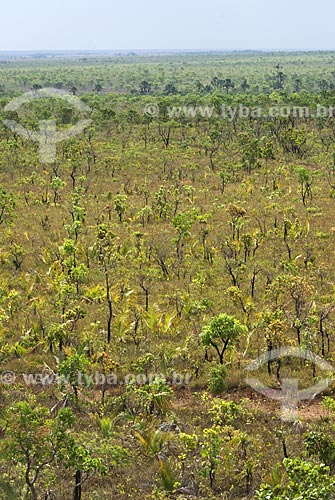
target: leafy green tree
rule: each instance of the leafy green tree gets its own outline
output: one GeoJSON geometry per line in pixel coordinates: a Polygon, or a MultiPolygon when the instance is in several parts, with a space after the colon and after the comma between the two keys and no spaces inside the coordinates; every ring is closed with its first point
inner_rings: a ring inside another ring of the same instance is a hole
{"type": "Polygon", "coordinates": [[[12,193],[8,192],[0,186],[0,225],[5,223],[8,224],[12,221],[14,209],[15,207],[14,195],[12,193]]]}
{"type": "Polygon", "coordinates": [[[308,197],[311,201],[312,199],[312,192],[311,188],[313,183],[313,180],[310,175],[306,168],[302,167],[298,167],[297,170],[297,176],[299,183],[301,187],[301,195],[303,204],[305,207],[308,197]]]}
{"type": "Polygon", "coordinates": [[[120,193],[119,193],[114,196],[114,208],[118,215],[120,223],[121,221],[122,223],[122,219],[125,212],[127,208],[127,195],[120,193]]]}
{"type": "Polygon", "coordinates": [[[303,158],[306,154],[307,150],[307,138],[305,130],[294,128],[286,128],[280,135],[280,142],[285,152],[296,154],[299,158],[303,158]]]}
{"type": "Polygon", "coordinates": [[[204,327],[200,336],[200,340],[203,346],[207,348],[213,346],[218,355],[220,364],[223,364],[224,355],[227,349],[233,347],[234,343],[238,340],[241,335],[247,331],[247,327],[241,324],[238,319],[225,313],[222,313],[211,320],[209,324],[204,327]]]}
{"type": "Polygon", "coordinates": [[[286,78],[285,74],[281,71],[281,65],[279,64],[275,65],[276,73],[274,80],[274,88],[278,90],[282,90],[283,89],[283,85],[286,78]]]}
{"type": "Polygon", "coordinates": [[[69,439],[67,432],[72,426],[74,422],[74,417],[70,409],[65,408],[59,411],[55,419],[50,418],[50,413],[48,408],[31,404],[27,401],[21,401],[8,408],[5,413],[5,418],[4,427],[6,438],[2,444],[2,451],[5,456],[16,464],[22,464],[23,467],[18,467],[17,478],[20,482],[24,482],[29,489],[32,500],[37,500],[39,497],[39,489],[38,484],[40,479],[43,474],[72,443],[69,439]]]}
{"type": "Polygon", "coordinates": [[[145,95],[150,94],[151,92],[151,83],[145,80],[143,80],[140,85],[140,94],[145,95]]]}
{"type": "Polygon", "coordinates": [[[53,201],[55,206],[59,201],[60,197],[59,191],[65,186],[65,182],[59,177],[58,176],[54,176],[52,179],[51,184],[51,188],[52,188],[54,192],[54,196],[53,201]]]}
{"type": "Polygon", "coordinates": [[[241,87],[244,93],[245,92],[250,88],[250,86],[246,78],[245,78],[242,80],[241,87]]]}
{"type": "Polygon", "coordinates": [[[58,371],[62,385],[69,384],[72,388],[76,399],[78,399],[78,390],[80,386],[85,386],[89,385],[90,381],[87,371],[87,368],[89,364],[89,360],[85,355],[75,352],[68,356],[65,360],[60,363],[58,371]]]}
{"type": "Polygon", "coordinates": [[[294,85],[294,92],[299,93],[301,91],[302,87],[302,83],[301,79],[297,78],[296,80],[295,78],[294,85]]]}
{"type": "Polygon", "coordinates": [[[214,426],[210,428],[205,428],[203,431],[203,437],[200,444],[201,452],[201,466],[200,470],[202,475],[209,478],[211,488],[215,487],[214,486],[215,478],[217,470],[220,466],[221,460],[220,454],[223,443],[222,428],[219,426],[214,426]]]}
{"type": "Polygon", "coordinates": [[[182,241],[189,237],[192,226],[195,222],[197,218],[197,210],[192,210],[187,212],[177,214],[172,220],[172,224],[175,229],[177,233],[176,244],[176,252],[179,260],[182,261],[183,257],[182,252],[182,241]]]}
{"type": "Polygon", "coordinates": [[[230,89],[233,89],[234,88],[234,84],[232,80],[229,78],[228,78],[224,80],[224,85],[223,85],[226,90],[227,95],[228,94],[230,89]]]}
{"type": "Polygon", "coordinates": [[[117,260],[116,254],[114,248],[114,240],[116,236],[106,225],[100,224],[97,228],[97,241],[94,247],[94,251],[98,258],[99,263],[101,266],[104,274],[105,282],[105,295],[108,308],[107,329],[107,342],[110,343],[111,339],[111,328],[113,317],[113,300],[112,289],[111,272],[113,268],[115,268],[117,260]]]}
{"type": "Polygon", "coordinates": [[[177,90],[174,84],[170,83],[166,85],[164,91],[164,95],[173,95],[177,94],[177,90]]]}

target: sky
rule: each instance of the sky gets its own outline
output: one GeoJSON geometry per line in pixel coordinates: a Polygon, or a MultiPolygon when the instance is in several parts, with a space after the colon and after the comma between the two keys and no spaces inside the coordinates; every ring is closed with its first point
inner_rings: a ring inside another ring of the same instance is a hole
{"type": "Polygon", "coordinates": [[[335,0],[225,0],[9,0],[4,0],[1,9],[0,50],[92,50],[189,49],[218,49],[222,50],[265,49],[285,49],[320,50],[335,49],[335,0]]]}

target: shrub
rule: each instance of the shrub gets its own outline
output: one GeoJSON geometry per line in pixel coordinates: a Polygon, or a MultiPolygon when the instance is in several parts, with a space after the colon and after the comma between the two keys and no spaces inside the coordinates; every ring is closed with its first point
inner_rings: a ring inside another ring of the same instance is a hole
{"type": "Polygon", "coordinates": [[[224,391],[226,386],[225,383],[226,374],[226,370],[224,366],[222,365],[217,365],[212,367],[210,374],[210,379],[208,385],[208,386],[210,390],[213,394],[218,394],[224,391]]]}

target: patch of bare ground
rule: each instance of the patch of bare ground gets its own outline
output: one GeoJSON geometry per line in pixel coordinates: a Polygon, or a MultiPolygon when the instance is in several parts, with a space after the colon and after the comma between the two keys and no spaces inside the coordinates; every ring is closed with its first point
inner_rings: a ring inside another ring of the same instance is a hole
{"type": "MultiPolygon", "coordinates": [[[[281,407],[280,402],[265,398],[251,390],[245,389],[242,389],[232,392],[221,393],[218,397],[230,401],[234,401],[238,403],[243,399],[248,399],[247,404],[251,410],[268,417],[274,416],[280,418],[281,416],[281,407]]],[[[326,418],[328,414],[327,410],[322,405],[322,394],[313,399],[300,402],[299,404],[298,411],[299,420],[304,421],[318,420],[322,418],[326,418]]],[[[198,401],[195,396],[199,392],[193,392],[190,390],[187,389],[183,390],[175,391],[175,398],[173,404],[174,410],[189,408],[190,410],[198,408],[198,401]]]]}

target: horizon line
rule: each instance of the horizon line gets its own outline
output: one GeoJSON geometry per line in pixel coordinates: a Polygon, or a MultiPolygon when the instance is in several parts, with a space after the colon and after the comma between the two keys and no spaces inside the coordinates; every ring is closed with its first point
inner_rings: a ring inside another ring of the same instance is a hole
{"type": "Polygon", "coordinates": [[[335,48],[273,48],[268,48],[141,48],[107,49],[31,49],[6,49],[0,50],[0,54],[9,53],[57,53],[61,52],[82,53],[123,52],[198,52],[272,52],[270,51],[279,52],[335,52],[335,48]]]}

